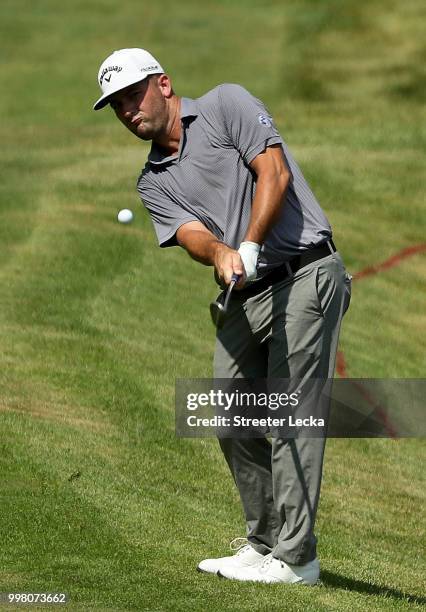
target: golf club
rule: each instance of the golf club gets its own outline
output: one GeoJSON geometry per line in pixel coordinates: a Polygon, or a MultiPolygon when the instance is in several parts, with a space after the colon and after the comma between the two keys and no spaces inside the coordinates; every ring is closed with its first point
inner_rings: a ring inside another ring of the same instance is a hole
{"type": "Polygon", "coordinates": [[[222,327],[226,316],[228,305],[232,290],[240,278],[240,275],[237,274],[233,274],[231,281],[227,289],[223,305],[220,301],[215,301],[210,304],[210,312],[213,324],[214,324],[218,330],[222,327]]]}

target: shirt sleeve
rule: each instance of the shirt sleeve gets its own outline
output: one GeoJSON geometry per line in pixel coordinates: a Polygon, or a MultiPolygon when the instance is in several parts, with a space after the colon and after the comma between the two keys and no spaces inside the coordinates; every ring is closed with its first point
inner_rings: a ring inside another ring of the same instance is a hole
{"type": "Polygon", "coordinates": [[[226,129],[230,142],[240,153],[247,165],[268,146],[275,144],[283,144],[283,140],[274,125],[273,120],[263,103],[252,95],[244,88],[235,84],[224,84],[219,89],[219,99],[226,129]]]}
{"type": "Polygon", "coordinates": [[[170,198],[166,197],[161,197],[161,191],[150,185],[143,177],[143,172],[137,183],[137,189],[143,204],[147,210],[151,218],[157,238],[160,247],[164,247],[177,246],[176,233],[180,226],[191,221],[200,221],[197,217],[184,209],[170,198]]]}

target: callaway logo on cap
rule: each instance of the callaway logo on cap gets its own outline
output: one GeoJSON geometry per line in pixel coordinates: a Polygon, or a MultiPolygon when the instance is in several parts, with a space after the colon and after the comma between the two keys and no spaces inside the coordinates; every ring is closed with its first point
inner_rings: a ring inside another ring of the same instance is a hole
{"type": "Polygon", "coordinates": [[[97,101],[94,106],[94,110],[98,110],[109,104],[109,97],[114,93],[144,79],[151,74],[155,74],[164,73],[164,70],[154,57],[147,50],[136,48],[123,49],[113,52],[102,64],[99,70],[98,77],[98,82],[102,91],[102,95],[97,101]]]}

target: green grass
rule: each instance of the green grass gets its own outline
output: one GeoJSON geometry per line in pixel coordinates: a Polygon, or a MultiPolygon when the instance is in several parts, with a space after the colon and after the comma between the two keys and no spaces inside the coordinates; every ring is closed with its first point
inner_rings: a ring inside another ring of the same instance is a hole
{"type": "MultiPolygon", "coordinates": [[[[134,183],[149,150],[121,128],[108,111],[94,114],[90,107],[98,95],[96,76],[99,63],[114,48],[143,45],[153,51],[172,75],[178,94],[196,97],[220,82],[239,82],[265,101],[334,225],[336,241],[352,273],[384,259],[407,246],[424,242],[425,46],[423,38],[424,6],[420,0],[359,2],[328,0],[185,2],[144,5],[133,0],[120,4],[107,0],[68,2],[3,0],[0,9],[0,36],[2,51],[0,226],[0,444],[1,504],[0,591],[68,591],[71,610],[224,611],[421,610],[425,605],[425,449],[423,440],[329,440],[318,526],[323,585],[315,589],[242,585],[197,574],[193,568],[205,555],[226,554],[227,542],[245,530],[237,495],[215,440],[176,440],[174,433],[174,379],[210,376],[214,338],[207,307],[215,292],[211,271],[191,261],[179,249],[158,250],[148,216],[139,205],[134,183]],[[135,224],[119,227],[114,216],[123,206],[136,210],[135,224]]],[[[353,304],[345,319],[341,339],[350,377],[424,377],[426,322],[424,311],[425,254],[406,259],[398,267],[354,283],[353,304]]]]}

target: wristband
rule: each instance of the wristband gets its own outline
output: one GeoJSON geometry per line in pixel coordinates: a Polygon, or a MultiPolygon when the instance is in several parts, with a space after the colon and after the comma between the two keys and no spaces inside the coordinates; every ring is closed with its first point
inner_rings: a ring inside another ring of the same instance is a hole
{"type": "Polygon", "coordinates": [[[255,280],[257,275],[257,263],[258,257],[261,247],[259,244],[249,241],[241,242],[238,252],[241,258],[245,269],[246,275],[246,280],[249,281],[255,280]]]}

